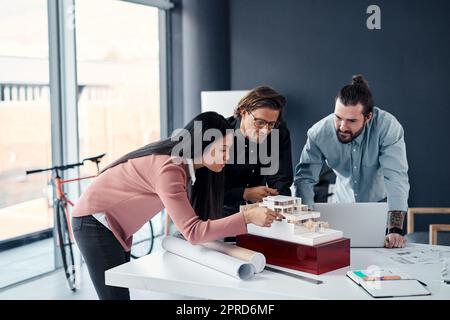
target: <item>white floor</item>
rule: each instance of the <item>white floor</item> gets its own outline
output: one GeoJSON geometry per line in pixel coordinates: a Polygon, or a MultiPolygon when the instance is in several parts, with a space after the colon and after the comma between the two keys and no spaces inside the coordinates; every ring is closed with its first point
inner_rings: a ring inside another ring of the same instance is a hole
{"type": "MultiPolygon", "coordinates": [[[[81,281],[81,288],[75,292],[70,291],[66,283],[65,277],[61,269],[59,269],[35,279],[4,289],[0,290],[0,300],[89,300],[97,300],[98,298],[90,278],[85,264],[83,264],[81,272],[82,276],[81,281]]],[[[159,300],[163,299],[167,300],[192,299],[187,297],[141,290],[130,290],[131,299],[138,300],[159,300]]],[[[155,243],[154,252],[162,250],[159,238],[155,243]]]]}
{"type": "Polygon", "coordinates": [[[0,289],[10,285],[54,270],[54,259],[53,238],[49,238],[15,248],[0,252],[0,289]]]}

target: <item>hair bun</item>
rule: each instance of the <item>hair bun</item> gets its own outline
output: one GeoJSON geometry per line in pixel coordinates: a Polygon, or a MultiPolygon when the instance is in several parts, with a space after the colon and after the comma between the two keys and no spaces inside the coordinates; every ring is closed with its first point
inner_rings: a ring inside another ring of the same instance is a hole
{"type": "Polygon", "coordinates": [[[354,75],[352,78],[352,85],[358,85],[363,86],[367,88],[369,87],[367,82],[362,75],[358,74],[360,75],[354,75]]]}

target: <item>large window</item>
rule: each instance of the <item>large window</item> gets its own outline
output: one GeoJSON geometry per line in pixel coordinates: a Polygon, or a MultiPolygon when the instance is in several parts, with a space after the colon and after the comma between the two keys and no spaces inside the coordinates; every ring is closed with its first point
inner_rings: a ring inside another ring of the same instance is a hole
{"type": "Polygon", "coordinates": [[[51,147],[51,119],[50,115],[47,0],[0,0],[0,212],[0,288],[24,279],[54,269],[53,244],[51,239],[28,245],[19,251],[11,248],[28,239],[50,237],[53,224],[53,213],[48,205],[47,188],[48,177],[44,174],[26,177],[25,170],[34,168],[50,166],[52,158],[51,147]]]}
{"type": "MultiPolygon", "coordinates": [[[[165,52],[165,41],[161,41],[161,17],[165,17],[161,9],[168,9],[173,5],[163,0],[141,0],[135,1],[105,0],[0,0],[0,275],[0,288],[54,269],[58,264],[53,237],[53,211],[51,207],[52,190],[49,186],[49,174],[25,175],[25,170],[52,166],[64,161],[76,161],[76,154],[80,159],[107,152],[107,157],[103,160],[102,167],[127,152],[160,138],[161,108],[166,103],[161,103],[161,88],[166,88],[165,64],[160,61],[161,52],[165,52]]],[[[91,174],[95,166],[81,169],[81,175],[91,174]]]]}
{"type": "Polygon", "coordinates": [[[79,91],[78,113],[80,152],[80,158],[107,152],[103,165],[110,162],[128,152],[160,138],[160,78],[158,8],[128,2],[112,0],[77,0],[75,8],[76,24],[77,72],[79,91]]]}

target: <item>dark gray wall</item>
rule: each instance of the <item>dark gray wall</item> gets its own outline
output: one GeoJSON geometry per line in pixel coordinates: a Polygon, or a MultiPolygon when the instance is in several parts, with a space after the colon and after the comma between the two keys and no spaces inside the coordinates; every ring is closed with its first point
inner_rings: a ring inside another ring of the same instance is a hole
{"type": "Polygon", "coordinates": [[[229,27],[229,0],[172,0],[175,6],[170,12],[170,31],[169,35],[170,49],[170,77],[169,132],[182,127],[201,111],[201,105],[200,92],[208,90],[230,90],[229,27]]]}
{"type": "Polygon", "coordinates": [[[168,56],[170,68],[169,69],[169,96],[170,94],[168,110],[168,131],[169,135],[177,128],[183,127],[184,123],[183,109],[183,70],[182,47],[182,41],[183,37],[182,30],[182,0],[172,0],[175,6],[169,13],[169,38],[168,40],[170,49],[169,50],[170,54],[168,56]]]}
{"type": "Polygon", "coordinates": [[[200,92],[207,90],[228,90],[230,85],[229,56],[229,27],[228,23],[229,11],[229,4],[227,0],[182,0],[182,33],[183,85],[183,99],[184,117],[185,123],[201,112],[201,105],[200,92]]]}
{"type": "Polygon", "coordinates": [[[404,126],[410,170],[410,206],[450,206],[450,130],[447,125],[450,119],[449,85],[450,65],[450,18],[450,0],[389,0],[385,1],[343,0],[230,0],[231,89],[247,89],[262,84],[269,84],[288,97],[286,118],[292,134],[294,163],[298,160],[306,138],[306,130],[317,121],[334,110],[334,98],[339,88],[348,83],[354,73],[362,73],[369,81],[378,106],[394,114],[404,126]],[[366,9],[371,3],[381,6],[381,30],[368,30],[366,26],[366,9]]]}

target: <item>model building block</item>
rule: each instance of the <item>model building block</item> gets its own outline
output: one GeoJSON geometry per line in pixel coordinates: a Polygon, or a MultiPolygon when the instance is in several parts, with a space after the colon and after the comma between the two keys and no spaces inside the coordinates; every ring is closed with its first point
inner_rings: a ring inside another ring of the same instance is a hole
{"type": "Polygon", "coordinates": [[[350,239],[343,238],[329,242],[313,246],[306,245],[248,234],[245,234],[237,236],[236,246],[242,247],[262,253],[266,258],[267,263],[274,265],[301,271],[318,275],[341,268],[346,267],[350,265],[350,239]]]}
{"type": "Polygon", "coordinates": [[[329,225],[326,221],[319,221],[320,216],[320,212],[304,210],[305,206],[301,202],[301,198],[279,195],[275,196],[264,197],[262,203],[241,206],[241,211],[249,209],[257,205],[271,209],[281,214],[284,218],[280,221],[274,221],[270,228],[255,226],[257,225],[247,225],[248,233],[265,237],[292,242],[312,246],[344,237],[341,231],[331,229],[329,225]]]}
{"type": "Polygon", "coordinates": [[[320,221],[320,212],[314,211],[309,211],[307,206],[303,205],[300,198],[285,196],[271,196],[263,198],[262,203],[241,206],[241,210],[247,210],[255,206],[265,207],[280,213],[284,218],[273,222],[271,227],[261,227],[251,224],[247,226],[248,234],[237,236],[238,245],[253,250],[263,253],[269,263],[312,273],[318,274],[350,265],[350,240],[343,238],[342,231],[331,229],[327,221],[320,221]]]}

